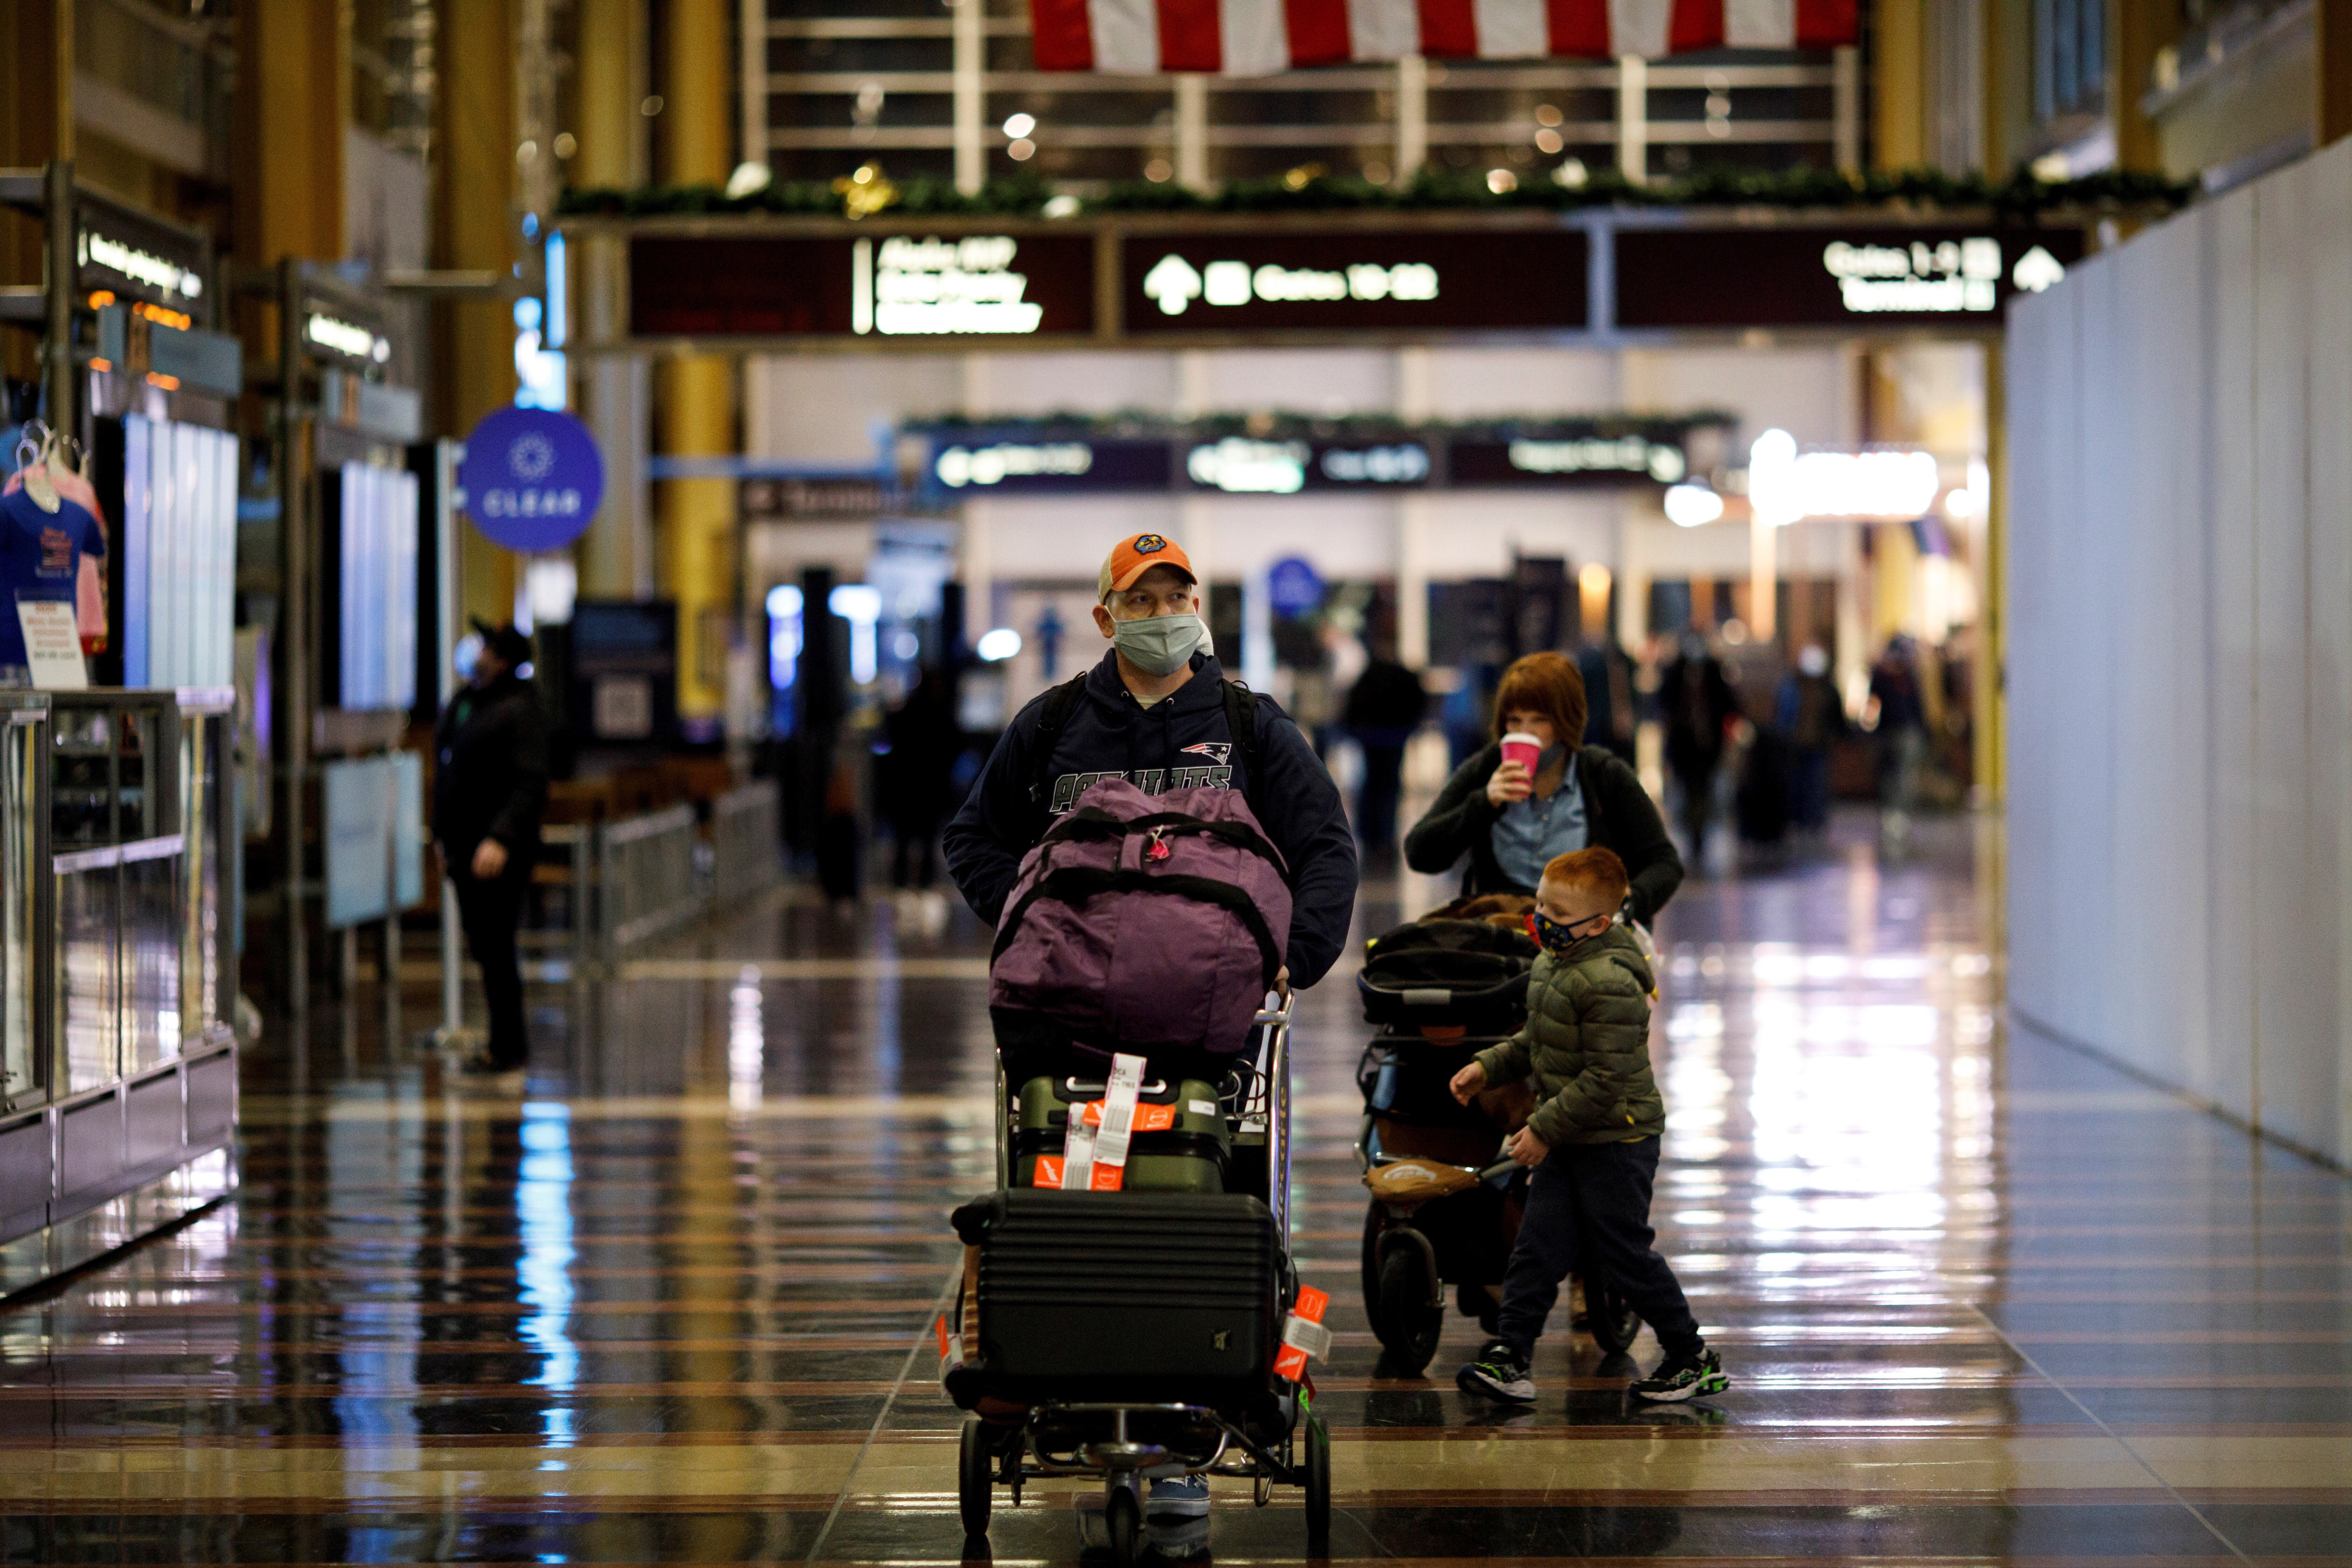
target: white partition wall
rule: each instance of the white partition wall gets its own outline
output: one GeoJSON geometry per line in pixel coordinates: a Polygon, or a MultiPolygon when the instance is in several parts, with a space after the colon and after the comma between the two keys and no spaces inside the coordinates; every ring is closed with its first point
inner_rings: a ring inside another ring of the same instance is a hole
{"type": "Polygon", "coordinates": [[[2088,1044],[2339,1163],[2352,1157],[2352,141],[2186,213],[2079,267],[2042,296],[2011,306],[2007,363],[2010,468],[2010,996],[2020,1021],[2088,1044]]]}

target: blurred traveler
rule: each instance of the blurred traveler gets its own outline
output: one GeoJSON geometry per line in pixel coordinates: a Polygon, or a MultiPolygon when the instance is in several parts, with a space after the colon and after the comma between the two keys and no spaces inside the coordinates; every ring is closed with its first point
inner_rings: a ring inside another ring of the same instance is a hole
{"type": "Polygon", "coordinates": [[[1927,749],[1927,713],[1917,671],[1915,646],[1908,636],[1899,633],[1891,637],[1872,671],[1865,715],[1880,742],[1879,773],[1882,848],[1899,854],[1906,844],[1911,816],[1916,808],[1920,773],[1927,749]]]}
{"type": "Polygon", "coordinates": [[[470,1069],[504,1073],[525,1066],[529,1053],[515,936],[538,851],[549,776],[547,724],[536,693],[519,673],[530,661],[531,642],[509,624],[494,627],[475,621],[483,644],[467,685],[445,710],[436,730],[432,826],[445,873],[455,889],[466,940],[481,972],[489,1023],[487,1048],[467,1059],[470,1069]]]}
{"type": "Polygon", "coordinates": [[[1720,663],[1696,633],[1685,636],[1677,658],[1664,671],[1659,696],[1665,723],[1665,754],[1668,766],[1680,788],[1685,826],[1693,859],[1704,866],[1706,830],[1712,815],[1714,781],[1725,744],[1727,726],[1738,709],[1720,663]]]}
{"type": "Polygon", "coordinates": [[[948,680],[938,665],[924,665],[916,684],[885,719],[885,733],[888,748],[883,802],[894,833],[892,884],[898,890],[927,891],[936,876],[936,838],[950,801],[950,780],[962,742],[948,680]]]}
{"type": "Polygon", "coordinates": [[[1777,696],[1775,723],[1787,738],[1790,752],[1791,814],[1794,826],[1802,832],[1819,833],[1826,827],[1828,818],[1830,755],[1832,749],[1851,731],[1842,696],[1829,672],[1829,657],[1818,644],[1809,644],[1801,650],[1796,668],[1784,678],[1777,696]]]}
{"type": "Polygon", "coordinates": [[[1588,717],[1583,744],[1604,746],[1629,763],[1634,763],[1638,714],[1633,659],[1613,637],[1604,637],[1587,640],[1576,658],[1588,699],[1588,717]]]}
{"type": "Polygon", "coordinates": [[[1426,715],[1428,697],[1418,674],[1396,659],[1393,646],[1383,640],[1374,643],[1369,661],[1349,692],[1342,721],[1362,751],[1364,770],[1357,807],[1357,831],[1367,865],[1385,870],[1393,865],[1397,853],[1397,815],[1402,794],[1402,767],[1405,746],[1426,715]]]}
{"type": "Polygon", "coordinates": [[[1576,744],[1585,731],[1586,695],[1576,666],[1559,653],[1543,652],[1522,658],[1506,669],[1495,699],[1491,742],[1454,773],[1429,811],[1405,837],[1405,861],[1414,871],[1438,875],[1469,857],[1461,890],[1465,897],[1500,892],[1534,896],[1546,866],[1559,855],[1591,847],[1611,849],[1629,870],[1628,917],[1647,926],[1680,884],[1685,868],[1652,800],[1629,764],[1604,747],[1576,744]],[[1534,770],[1502,758],[1501,736],[1509,733],[1531,734],[1542,747],[1534,770]]]}
{"type": "Polygon", "coordinates": [[[1089,671],[1038,696],[1014,717],[944,836],[949,871],[974,912],[993,926],[1018,874],[1020,859],[1090,784],[1105,778],[1126,778],[1148,793],[1187,787],[1238,787],[1286,866],[1295,900],[1287,950],[1289,980],[1302,987],[1320,981],[1345,947],[1359,877],[1356,849],[1337,788],[1296,723],[1271,699],[1228,681],[1212,651],[1193,571],[1183,550],[1163,534],[1141,533],[1120,541],[1102,565],[1094,619],[1109,649],[1089,671]]]}

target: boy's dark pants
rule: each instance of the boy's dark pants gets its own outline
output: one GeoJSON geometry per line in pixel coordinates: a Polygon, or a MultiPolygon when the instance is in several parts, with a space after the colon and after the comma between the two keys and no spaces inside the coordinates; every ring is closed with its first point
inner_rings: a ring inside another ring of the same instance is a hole
{"type": "Polygon", "coordinates": [[[1649,1210],[1661,1140],[1652,1137],[1630,1142],[1556,1145],[1532,1173],[1524,1218],[1505,1278],[1497,1335],[1527,1362],[1558,1295],[1559,1283],[1579,1264],[1604,1269],[1623,1300],[1651,1325],[1668,1354],[1695,1353],[1704,1343],[1683,1291],[1665,1260],[1654,1250],[1649,1210]]]}

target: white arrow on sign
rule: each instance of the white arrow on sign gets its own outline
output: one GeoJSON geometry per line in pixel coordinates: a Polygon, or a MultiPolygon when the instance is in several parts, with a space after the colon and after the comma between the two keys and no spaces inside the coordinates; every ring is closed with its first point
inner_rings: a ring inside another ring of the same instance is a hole
{"type": "Polygon", "coordinates": [[[1157,302],[1162,312],[1172,316],[1183,313],[1191,300],[1202,295],[1202,284],[1200,273],[1181,256],[1171,253],[1163,257],[1147,274],[1142,282],[1143,291],[1157,302]]]}
{"type": "Polygon", "coordinates": [[[2063,278],[2066,268],[2044,247],[2037,244],[2021,256],[2012,269],[2012,281],[2019,289],[2035,293],[2042,292],[2063,278]]]}

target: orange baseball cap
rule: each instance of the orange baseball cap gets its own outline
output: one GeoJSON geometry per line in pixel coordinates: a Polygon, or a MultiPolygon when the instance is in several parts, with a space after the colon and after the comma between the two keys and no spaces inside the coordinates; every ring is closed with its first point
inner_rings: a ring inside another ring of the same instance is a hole
{"type": "Polygon", "coordinates": [[[1187,579],[1197,583],[1197,577],[1183,549],[1163,534],[1146,531],[1122,540],[1110,552],[1102,568],[1098,582],[1098,600],[1126,589],[1153,566],[1167,565],[1182,573],[1187,579]]]}

